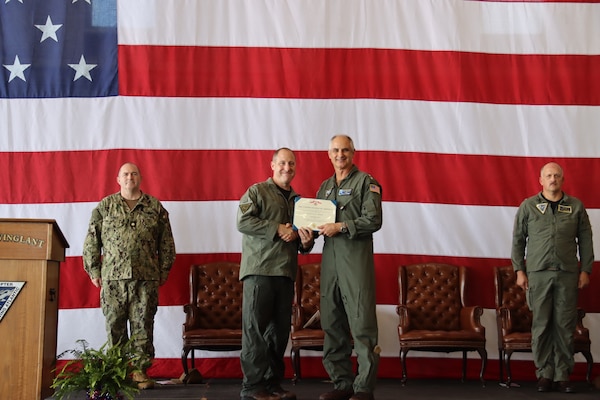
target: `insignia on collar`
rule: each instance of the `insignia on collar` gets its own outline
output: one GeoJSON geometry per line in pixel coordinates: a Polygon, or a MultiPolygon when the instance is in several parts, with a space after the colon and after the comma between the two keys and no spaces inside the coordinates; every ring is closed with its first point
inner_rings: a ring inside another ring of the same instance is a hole
{"type": "Polygon", "coordinates": [[[559,204],[557,210],[558,212],[570,214],[572,213],[572,206],[562,205],[559,204]]]}
{"type": "Polygon", "coordinates": [[[536,207],[542,214],[546,214],[545,213],[548,207],[548,203],[540,203],[536,205],[536,207]]]}

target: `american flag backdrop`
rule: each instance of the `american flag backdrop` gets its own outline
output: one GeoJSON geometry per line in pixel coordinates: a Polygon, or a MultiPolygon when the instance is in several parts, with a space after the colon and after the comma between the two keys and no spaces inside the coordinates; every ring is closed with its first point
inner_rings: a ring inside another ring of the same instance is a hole
{"type": "MultiPolygon", "coordinates": [[[[117,168],[126,161],[136,162],[143,175],[142,189],[162,200],[170,215],[179,254],[167,283],[161,289],[155,329],[156,361],[149,374],[166,378],[180,376],[182,305],[188,302],[188,271],[191,264],[222,259],[240,261],[241,237],[234,224],[238,200],[248,186],[271,175],[269,164],[273,150],[284,145],[296,151],[298,166],[293,186],[302,196],[314,196],[320,183],[334,172],[326,154],[329,138],[336,133],[350,134],[357,148],[356,164],[379,180],[383,187],[384,227],[374,235],[381,353],[380,377],[400,377],[396,314],[398,265],[427,261],[440,261],[469,267],[468,299],[484,307],[489,359],[486,378],[497,378],[498,364],[492,266],[509,264],[513,217],[521,200],[541,190],[537,179],[541,165],[555,159],[565,168],[565,191],[586,203],[597,237],[600,233],[600,9],[599,1],[330,0],[4,0],[0,2],[0,217],[55,219],[71,245],[60,273],[58,353],[73,347],[79,338],[99,347],[106,339],[98,292],[82,270],[82,246],[91,211],[101,198],[117,191],[117,168]]],[[[412,376],[455,376],[460,354],[410,353],[409,364],[412,376]]],[[[580,303],[588,313],[583,323],[591,330],[593,358],[600,361],[600,278],[593,274],[591,287],[581,292],[580,303]]],[[[207,377],[241,377],[237,353],[204,353],[198,369],[207,377]]],[[[324,376],[319,353],[303,352],[303,376],[324,376]]],[[[513,374],[534,379],[534,368],[529,354],[516,354],[513,374]]],[[[300,263],[320,260],[321,239],[312,254],[300,257],[300,263]]],[[[480,362],[469,362],[469,374],[476,377],[480,362]]],[[[582,359],[577,356],[576,374],[583,376],[582,359]]],[[[600,239],[596,239],[596,256],[600,257],[600,239]]]]}

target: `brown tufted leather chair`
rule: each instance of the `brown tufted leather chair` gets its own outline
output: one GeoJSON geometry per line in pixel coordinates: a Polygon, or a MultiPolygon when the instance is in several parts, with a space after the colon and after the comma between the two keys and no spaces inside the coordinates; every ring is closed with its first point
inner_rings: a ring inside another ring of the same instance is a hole
{"type": "Polygon", "coordinates": [[[191,367],[195,368],[194,350],[223,351],[241,350],[242,334],[242,296],[243,286],[239,278],[240,263],[224,262],[213,262],[202,265],[192,265],[190,269],[190,303],[183,306],[186,318],[183,327],[183,335],[182,362],[185,375],[189,374],[187,358],[191,350],[191,367]]]}
{"type": "Polygon", "coordinates": [[[323,351],[324,333],[321,328],[320,321],[317,313],[320,308],[320,264],[318,263],[299,265],[295,282],[295,293],[293,303],[292,322],[290,338],[291,338],[291,357],[294,374],[293,379],[294,384],[301,378],[300,357],[300,349],[317,350],[323,351]],[[305,327],[310,318],[316,315],[314,322],[305,327]]]}
{"type": "MultiPolygon", "coordinates": [[[[510,359],[513,352],[531,352],[531,334],[532,314],[528,307],[524,290],[516,285],[516,275],[512,266],[494,267],[496,298],[496,311],[498,338],[500,382],[505,384],[507,387],[511,387],[512,379],[510,365],[510,359]],[[506,369],[507,380],[504,382],[503,367],[506,369]]],[[[587,361],[587,369],[586,380],[590,384],[593,360],[590,348],[591,344],[588,329],[583,326],[582,321],[586,311],[578,308],[578,319],[574,337],[574,353],[581,352],[587,361]]]]}
{"type": "Polygon", "coordinates": [[[484,375],[487,359],[485,329],[479,321],[484,309],[478,306],[464,306],[464,297],[467,268],[438,263],[426,263],[399,267],[398,273],[399,291],[399,304],[396,311],[399,316],[398,334],[400,343],[400,355],[402,367],[402,385],[407,382],[406,355],[411,350],[445,352],[463,351],[462,381],[465,381],[467,355],[467,351],[477,351],[481,358],[480,380],[485,386],[484,375]]]}

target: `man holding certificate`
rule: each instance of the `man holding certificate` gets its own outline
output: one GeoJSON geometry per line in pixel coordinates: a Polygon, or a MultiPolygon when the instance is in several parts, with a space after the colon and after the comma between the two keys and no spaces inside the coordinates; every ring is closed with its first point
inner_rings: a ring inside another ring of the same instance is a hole
{"type": "Polygon", "coordinates": [[[373,253],[373,233],[382,227],[381,185],[371,176],[359,170],[352,162],[355,151],[352,139],[345,135],[336,135],[330,141],[328,154],[335,171],[333,176],[322,183],[317,194],[317,199],[334,200],[337,206],[336,221],[318,226],[318,231],[324,238],[321,268],[321,326],[325,333],[323,364],[334,384],[334,390],[321,395],[319,400],[373,400],[379,359],[378,333],[376,312],[374,258],[373,253]],[[358,360],[358,373],[354,375],[350,357],[352,352],[352,336],[358,360]]]}
{"type": "Polygon", "coordinates": [[[308,253],[314,244],[313,231],[305,226],[294,230],[291,225],[295,200],[298,196],[290,185],[295,175],[296,163],[294,154],[289,148],[281,148],[274,153],[271,163],[272,178],[249,187],[240,200],[237,216],[237,228],[243,234],[240,278],[243,282],[242,323],[242,350],[240,356],[243,378],[240,400],[295,400],[297,396],[281,387],[285,369],[284,356],[291,328],[290,322],[294,290],[293,281],[296,277],[298,252],[308,253]]]}

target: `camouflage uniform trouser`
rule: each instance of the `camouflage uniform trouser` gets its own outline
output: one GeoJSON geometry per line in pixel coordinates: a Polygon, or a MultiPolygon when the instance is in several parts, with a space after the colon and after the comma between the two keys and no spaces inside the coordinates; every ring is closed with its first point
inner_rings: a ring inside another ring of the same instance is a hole
{"type": "Polygon", "coordinates": [[[142,357],[138,367],[144,371],[150,366],[155,354],[153,342],[154,317],[157,311],[158,303],[158,293],[159,281],[127,280],[111,280],[102,282],[102,287],[100,297],[102,310],[106,320],[106,328],[109,346],[118,342],[125,343],[129,338],[127,326],[128,321],[134,348],[142,357]]]}

